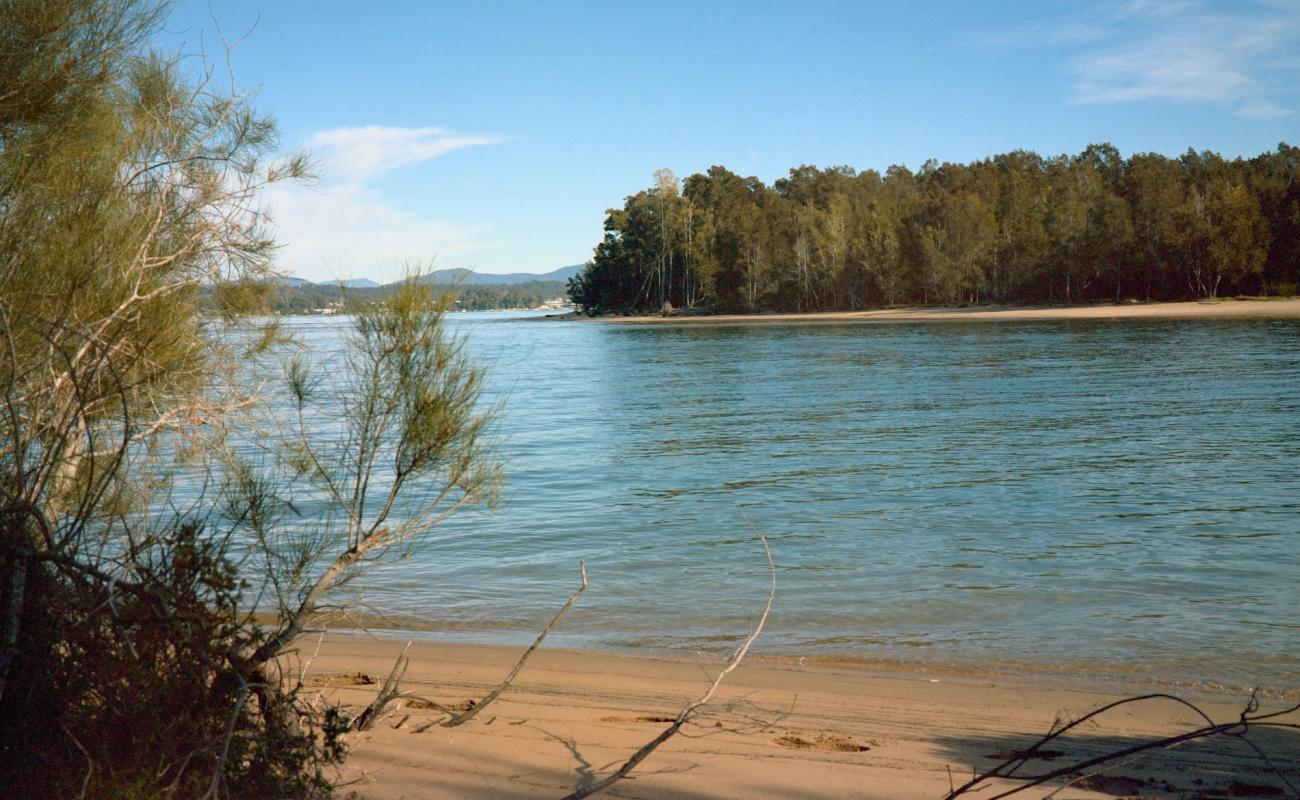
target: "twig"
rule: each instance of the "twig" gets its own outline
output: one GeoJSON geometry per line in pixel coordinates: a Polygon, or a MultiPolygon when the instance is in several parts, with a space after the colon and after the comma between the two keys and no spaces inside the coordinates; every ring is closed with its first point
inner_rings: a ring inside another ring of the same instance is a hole
{"type": "Polygon", "coordinates": [[[412,642],[408,641],[402,652],[396,660],[393,667],[376,697],[372,702],[353,722],[354,729],[359,731],[369,729],[379,718],[386,707],[398,694],[398,686],[400,679],[404,674],[409,662],[407,654],[412,642]]]}
{"type": "Polygon", "coordinates": [[[321,631],[313,653],[301,666],[298,682],[300,686],[305,682],[307,672],[311,664],[319,653],[327,628],[323,627],[321,631]]]}
{"type": "Polygon", "coordinates": [[[221,779],[224,773],[229,752],[229,748],[234,735],[234,729],[238,721],[241,711],[249,693],[249,688],[246,684],[241,687],[235,707],[228,721],[223,741],[221,754],[214,772],[208,790],[202,795],[202,800],[207,800],[211,798],[217,798],[221,779]]]}
{"type": "Polygon", "coordinates": [[[603,791],[629,775],[631,771],[661,745],[677,733],[683,725],[690,721],[698,710],[711,701],[726,676],[738,667],[761,632],[772,608],[776,591],[776,572],[773,558],[765,537],[759,536],[760,540],[767,558],[770,576],[770,588],[765,607],[756,625],[738,648],[730,657],[705,694],[683,707],[669,727],[641,748],[615,772],[587,787],[579,788],[563,800],[580,800],[603,791]]]}
{"type": "MultiPolygon", "coordinates": [[[[1189,741],[1227,734],[1241,740],[1251,727],[1273,727],[1300,730],[1300,724],[1276,722],[1278,718],[1300,711],[1300,703],[1278,711],[1258,713],[1258,699],[1253,692],[1238,719],[1228,723],[1216,723],[1198,706],[1182,698],[1160,692],[1120,699],[1096,709],[1073,721],[1054,728],[1027,749],[983,772],[945,796],[944,800],[952,800],[982,788],[985,781],[996,778],[1022,782],[1018,786],[992,796],[989,800],[999,800],[1055,779],[1074,775],[1089,768],[1111,763],[1150,750],[1171,748],[1189,741]],[[1070,730],[1114,708],[1140,702],[1159,699],[1172,701],[1187,707],[1207,722],[1204,726],[1182,734],[1141,742],[1039,774],[1021,775],[1015,774],[1041,747],[1070,730]]],[[[1265,757],[1264,762],[1290,787],[1290,781],[1265,757]]]]}
{"type": "Polygon", "coordinates": [[[441,723],[442,727],[456,727],[470,720],[501,694],[512,682],[522,669],[526,661],[542,643],[564,614],[588,588],[588,581],[584,561],[580,561],[581,585],[555,615],[517,662],[505,680],[496,687],[480,701],[459,714],[441,723]]]}
{"type": "Polygon", "coordinates": [[[79,795],[79,799],[85,798],[94,769],[94,762],[89,752],[76,738],[62,721],[58,722],[64,732],[86,759],[87,763],[87,770],[82,783],[82,787],[79,795]]]}

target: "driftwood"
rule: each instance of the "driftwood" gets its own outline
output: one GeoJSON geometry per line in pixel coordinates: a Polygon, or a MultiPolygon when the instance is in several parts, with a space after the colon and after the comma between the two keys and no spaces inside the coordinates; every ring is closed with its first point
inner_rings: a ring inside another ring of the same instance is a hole
{"type": "Polygon", "coordinates": [[[684,725],[691,721],[698,711],[712,700],[726,676],[738,667],[761,632],[772,608],[776,590],[776,571],[771,552],[765,537],[759,536],[767,559],[770,577],[770,587],[765,607],[758,621],[750,633],[728,659],[706,692],[701,696],[685,705],[666,729],[642,747],[614,772],[589,786],[580,788],[566,796],[563,800],[580,800],[603,791],[626,777],[646,758],[661,745],[677,734],[684,725]]]}
{"type": "Polygon", "coordinates": [[[372,727],[385,711],[388,704],[399,697],[399,683],[409,664],[407,652],[412,644],[409,640],[404,649],[395,662],[393,667],[376,697],[368,707],[353,720],[352,727],[356,730],[366,730],[372,727]]]}
{"type": "Polygon", "coordinates": [[[580,569],[581,585],[555,615],[517,662],[512,670],[504,680],[480,701],[471,705],[464,711],[441,723],[442,727],[455,727],[469,721],[499,696],[513,681],[519,673],[530,656],[534,653],[564,614],[588,588],[588,581],[584,561],[580,561],[580,569]]]}
{"type": "Polygon", "coordinates": [[[382,715],[387,705],[395,700],[408,699],[418,700],[448,715],[447,719],[427,723],[414,729],[415,733],[423,732],[434,726],[455,727],[469,721],[503,693],[510,686],[532,654],[537,650],[565,613],[587,589],[589,585],[584,561],[580,561],[581,585],[558,611],[516,663],[514,667],[504,680],[483,698],[458,713],[448,707],[418,695],[400,691],[399,683],[410,661],[406,654],[410,646],[410,641],[395,663],[393,668],[375,700],[354,720],[353,727],[357,730],[365,730],[371,727],[382,715]]]}
{"type": "Polygon", "coordinates": [[[1280,710],[1260,713],[1257,697],[1253,692],[1237,719],[1227,723],[1216,723],[1200,708],[1186,699],[1163,693],[1154,693],[1121,699],[1098,708],[1066,724],[1053,726],[1051,730],[1027,748],[1016,752],[995,766],[975,775],[967,782],[950,790],[943,800],[969,796],[990,788],[989,782],[996,779],[1018,782],[1019,785],[990,796],[986,800],[1009,797],[1052,781],[1068,779],[1067,786],[1087,777],[1087,771],[1109,766],[1149,751],[1172,748],[1190,741],[1222,736],[1232,736],[1254,751],[1264,765],[1286,785],[1292,797],[1300,797],[1300,791],[1246,735],[1253,728],[1270,728],[1300,731],[1300,723],[1283,721],[1286,717],[1300,713],[1300,703],[1280,710]],[[1045,746],[1072,730],[1111,710],[1133,704],[1153,701],[1168,701],[1183,705],[1199,716],[1206,723],[1201,727],[1176,735],[1141,742],[1043,772],[1031,773],[1020,772],[1028,762],[1040,756],[1045,746]]]}

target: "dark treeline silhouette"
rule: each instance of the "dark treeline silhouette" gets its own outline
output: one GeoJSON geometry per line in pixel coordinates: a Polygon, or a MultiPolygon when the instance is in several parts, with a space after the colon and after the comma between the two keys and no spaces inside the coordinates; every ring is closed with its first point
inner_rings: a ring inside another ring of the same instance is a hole
{"type": "Polygon", "coordinates": [[[622,208],[610,210],[594,257],[568,287],[574,302],[590,313],[659,311],[664,306],[732,311],[796,311],[849,310],[900,304],[1058,303],[1191,299],[1236,294],[1293,295],[1300,280],[1300,149],[1283,143],[1274,151],[1245,161],[1192,150],[1178,158],[1138,153],[1126,159],[1110,144],[1091,145],[1078,155],[1048,158],[1019,150],[969,164],[927,162],[917,173],[896,165],[884,172],[800,166],[770,187],[717,165],[680,183],[668,169],[655,173],[655,185],[627,198],[622,208]]]}

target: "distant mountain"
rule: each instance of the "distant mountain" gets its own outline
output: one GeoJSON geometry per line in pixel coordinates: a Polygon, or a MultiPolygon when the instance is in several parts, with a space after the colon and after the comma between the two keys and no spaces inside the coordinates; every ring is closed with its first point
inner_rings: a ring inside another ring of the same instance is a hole
{"type": "MultiPolygon", "coordinates": [[[[585,265],[579,264],[564,267],[544,273],[520,273],[498,274],[482,273],[463,268],[438,270],[427,274],[421,278],[421,282],[467,286],[501,286],[537,282],[557,281],[563,283],[581,271],[585,265]]],[[[314,282],[290,276],[272,278],[275,284],[299,287],[309,286],[354,288],[359,289],[378,288],[382,285],[368,278],[360,278],[314,282]]]]}
{"type": "Polygon", "coordinates": [[[557,280],[566,281],[581,272],[586,267],[585,263],[578,264],[559,268],[550,272],[539,275],[537,280],[557,280]]]}
{"type": "Polygon", "coordinates": [[[311,281],[291,276],[276,276],[269,279],[267,282],[278,285],[291,286],[297,287],[311,285],[311,281]]]}
{"type": "Polygon", "coordinates": [[[323,281],[318,283],[293,276],[277,276],[269,280],[274,284],[284,286],[300,287],[309,286],[357,288],[378,288],[380,284],[368,278],[323,281]]]}
{"type": "Polygon", "coordinates": [[[539,281],[566,281],[578,273],[585,265],[579,264],[564,267],[544,273],[517,273],[501,274],[481,273],[462,268],[439,270],[429,273],[422,278],[423,282],[446,284],[457,284],[471,286],[508,285],[539,281]]]}

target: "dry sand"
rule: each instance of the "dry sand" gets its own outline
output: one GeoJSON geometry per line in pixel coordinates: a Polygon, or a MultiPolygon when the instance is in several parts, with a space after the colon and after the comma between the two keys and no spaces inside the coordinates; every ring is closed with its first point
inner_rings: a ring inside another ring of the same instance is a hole
{"type": "Polygon", "coordinates": [[[624,324],[698,324],[797,323],[993,321],[1056,320],[1193,319],[1291,319],[1300,318],[1300,299],[1256,300],[1229,300],[1077,306],[1069,307],[979,306],[959,308],[935,308],[909,307],[857,312],[793,313],[750,315],[732,314],[701,316],[672,316],[601,317],[602,321],[624,324]]]}
{"type": "MultiPolygon", "coordinates": [[[[900,675],[858,665],[761,661],[749,661],[728,678],[714,704],[605,795],[609,797],[692,800],[711,798],[941,798],[954,782],[1031,743],[1057,720],[1075,717],[1118,696],[1024,680],[931,672],[900,675]]],[[[543,650],[534,656],[513,686],[478,717],[461,727],[414,730],[441,715],[427,708],[401,708],[368,732],[348,734],[351,752],[343,778],[362,800],[433,798],[559,798],[611,770],[664,729],[683,704],[705,692],[717,661],[543,650]]],[[[1126,763],[1057,798],[1172,797],[1294,797],[1243,744],[1229,738],[1210,744],[1189,744],[1137,763],[1126,763]]],[[[480,697],[508,673],[521,651],[502,647],[415,643],[403,688],[445,705],[480,697]]],[[[308,666],[308,682],[327,699],[359,711],[374,695],[404,643],[397,639],[339,634],[329,636],[308,666]]],[[[1190,729],[1197,721],[1189,711],[1166,701],[1113,711],[1062,750],[1077,752],[1122,746],[1137,736],[1166,736],[1190,729]]],[[[1295,784],[1300,786],[1300,733],[1274,730],[1256,739],[1295,784]]],[[[1234,720],[1242,709],[1239,699],[1220,698],[1202,704],[1216,721],[1234,720]]],[[[1030,768],[1059,766],[1059,759],[1032,762],[1030,768]]],[[[317,643],[302,643],[304,660],[317,643]]],[[[1041,789],[1022,796],[1040,798],[1049,793],[1041,789]]]]}

